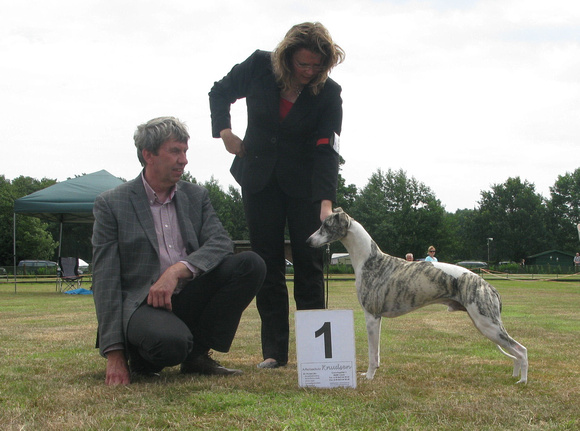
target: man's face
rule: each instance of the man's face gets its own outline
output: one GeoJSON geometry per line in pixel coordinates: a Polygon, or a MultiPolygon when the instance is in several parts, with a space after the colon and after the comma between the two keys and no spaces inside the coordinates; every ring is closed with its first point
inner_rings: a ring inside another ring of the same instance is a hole
{"type": "Polygon", "coordinates": [[[147,164],[146,169],[146,176],[149,182],[158,186],[170,187],[177,183],[180,179],[188,162],[186,155],[188,148],[188,143],[178,142],[174,140],[168,140],[163,143],[159,149],[158,154],[156,155],[146,150],[143,151],[143,155],[147,164]]]}

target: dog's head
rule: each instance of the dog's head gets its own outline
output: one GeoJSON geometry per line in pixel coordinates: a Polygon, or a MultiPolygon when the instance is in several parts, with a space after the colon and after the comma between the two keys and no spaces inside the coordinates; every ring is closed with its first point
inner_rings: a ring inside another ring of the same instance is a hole
{"type": "Polygon", "coordinates": [[[313,247],[318,247],[335,241],[340,240],[346,236],[351,223],[351,217],[340,208],[336,208],[331,215],[328,216],[323,222],[320,228],[308,238],[307,243],[313,247]]]}

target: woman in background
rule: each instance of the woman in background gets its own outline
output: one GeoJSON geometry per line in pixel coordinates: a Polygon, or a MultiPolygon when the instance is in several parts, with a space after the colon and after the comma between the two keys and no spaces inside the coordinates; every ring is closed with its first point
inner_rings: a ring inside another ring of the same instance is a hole
{"type": "Polygon", "coordinates": [[[428,249],[428,255],[425,259],[425,261],[436,262],[439,260],[435,257],[435,254],[436,250],[434,246],[430,246],[428,249]]]}

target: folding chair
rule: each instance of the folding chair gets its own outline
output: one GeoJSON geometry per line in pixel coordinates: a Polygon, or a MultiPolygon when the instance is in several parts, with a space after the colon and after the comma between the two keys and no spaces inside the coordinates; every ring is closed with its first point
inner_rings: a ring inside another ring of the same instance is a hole
{"type": "Polygon", "coordinates": [[[60,291],[62,292],[82,287],[81,286],[82,280],[83,275],[79,275],[78,266],[78,258],[72,257],[59,257],[58,262],[59,262],[60,272],[57,276],[57,281],[60,291]]]}

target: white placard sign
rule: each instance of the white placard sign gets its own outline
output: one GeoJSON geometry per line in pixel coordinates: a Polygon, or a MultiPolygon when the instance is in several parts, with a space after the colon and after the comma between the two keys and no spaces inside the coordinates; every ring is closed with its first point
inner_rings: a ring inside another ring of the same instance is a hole
{"type": "Polygon", "coordinates": [[[356,388],[356,362],[354,332],[354,319],[352,310],[310,310],[295,312],[296,339],[299,387],[318,387],[323,388],[346,387],[356,388]]]}

